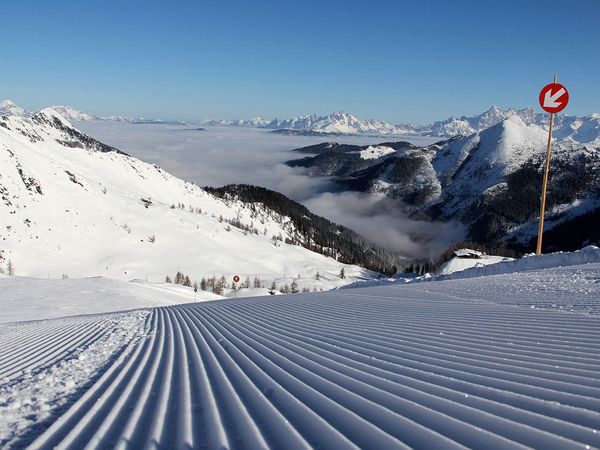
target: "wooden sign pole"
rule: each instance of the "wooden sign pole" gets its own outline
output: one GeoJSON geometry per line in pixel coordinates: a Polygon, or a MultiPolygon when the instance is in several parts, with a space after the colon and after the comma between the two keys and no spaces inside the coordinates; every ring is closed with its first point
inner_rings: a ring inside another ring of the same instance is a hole
{"type": "MultiPolygon", "coordinates": [[[[539,255],[542,253],[542,241],[544,226],[544,219],[546,203],[546,198],[550,164],[552,135],[554,118],[554,113],[551,113],[550,117],[549,132],[548,136],[546,160],[543,182],[541,198],[540,216],[536,254],[539,255]]],[[[554,79],[554,83],[557,84],[557,77],[555,74],[554,79]]]]}

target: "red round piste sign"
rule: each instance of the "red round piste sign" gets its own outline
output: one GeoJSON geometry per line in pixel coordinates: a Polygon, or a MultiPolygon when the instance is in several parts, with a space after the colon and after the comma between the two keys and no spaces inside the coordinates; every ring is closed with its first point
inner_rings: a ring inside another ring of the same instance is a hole
{"type": "Polygon", "coordinates": [[[240,281],[240,277],[237,275],[236,274],[233,278],[233,281],[236,282],[236,283],[240,281]]]}
{"type": "Polygon", "coordinates": [[[567,89],[562,85],[558,83],[550,83],[542,89],[539,95],[539,102],[542,109],[549,113],[557,113],[563,110],[567,106],[569,99],[569,94],[567,89]]]}

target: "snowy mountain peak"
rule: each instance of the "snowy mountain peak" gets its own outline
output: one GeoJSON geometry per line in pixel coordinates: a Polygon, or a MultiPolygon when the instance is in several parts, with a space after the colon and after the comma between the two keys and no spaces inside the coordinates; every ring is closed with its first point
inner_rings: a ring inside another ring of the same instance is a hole
{"type": "Polygon", "coordinates": [[[480,133],[480,145],[483,150],[489,150],[490,152],[487,156],[489,164],[501,163],[504,174],[508,171],[512,171],[521,165],[535,154],[542,151],[547,137],[546,132],[541,128],[536,125],[528,125],[516,114],[505,119],[501,122],[486,129],[480,133]]]}
{"type": "MultiPolygon", "coordinates": [[[[459,118],[453,117],[427,125],[414,127],[414,132],[418,134],[445,137],[460,135],[467,136],[484,130],[514,116],[518,117],[527,125],[534,124],[546,128],[548,124],[548,114],[539,113],[531,106],[519,110],[512,108],[504,110],[493,104],[488,110],[481,114],[473,116],[463,116],[459,118]]],[[[557,115],[555,119],[555,137],[562,140],[564,139],[594,146],[600,145],[600,115],[593,115],[584,117],[557,115]]]]}
{"type": "Polygon", "coordinates": [[[4,115],[8,116],[12,115],[21,116],[25,115],[26,111],[22,108],[17,105],[10,99],[7,99],[0,101],[0,115],[4,115]]]}
{"type": "Polygon", "coordinates": [[[332,119],[343,120],[354,120],[354,121],[358,120],[356,117],[349,113],[340,110],[340,111],[330,114],[326,117],[328,117],[332,119]]]}
{"type": "Polygon", "coordinates": [[[58,111],[53,107],[48,107],[40,110],[31,116],[32,121],[38,124],[45,124],[50,126],[54,128],[62,129],[67,128],[74,129],[73,125],[58,111]]]}
{"type": "Polygon", "coordinates": [[[268,121],[260,117],[254,117],[246,121],[248,126],[257,127],[262,127],[269,123],[268,122],[268,121]]]}
{"type": "Polygon", "coordinates": [[[76,109],[69,106],[60,105],[56,105],[51,107],[53,109],[57,112],[63,117],[70,121],[87,121],[94,120],[97,118],[90,114],[81,111],[76,109]]]}

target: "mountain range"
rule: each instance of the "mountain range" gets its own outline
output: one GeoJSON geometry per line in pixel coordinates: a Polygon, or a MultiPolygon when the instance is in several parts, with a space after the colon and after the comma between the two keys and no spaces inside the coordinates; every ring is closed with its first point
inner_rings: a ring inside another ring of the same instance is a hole
{"type": "MultiPolygon", "coordinates": [[[[513,116],[517,116],[527,125],[536,125],[547,128],[549,120],[548,114],[538,113],[531,107],[519,110],[512,108],[503,110],[494,105],[488,110],[478,115],[455,117],[425,125],[417,125],[403,124],[395,125],[379,120],[371,119],[361,120],[346,112],[338,112],[324,116],[308,115],[287,119],[276,119],[269,121],[259,118],[247,120],[221,120],[205,122],[209,126],[227,126],[261,128],[277,130],[283,134],[333,135],[342,134],[391,135],[417,135],[447,138],[461,135],[466,136],[482,131],[513,116]]],[[[583,144],[600,145],[600,113],[582,117],[563,115],[555,116],[554,136],[559,139],[566,139],[583,144]]]]}
{"type": "MultiPolygon", "coordinates": [[[[445,221],[458,220],[467,226],[469,240],[496,246],[508,246],[524,251],[531,251],[537,231],[542,173],[548,132],[542,126],[525,122],[519,115],[515,114],[499,122],[467,136],[453,137],[425,147],[418,147],[406,142],[389,142],[367,146],[346,145],[330,142],[297,149],[304,156],[287,162],[288,166],[304,168],[310,176],[334,179],[343,189],[382,195],[398,201],[400,206],[414,217],[445,221]]],[[[546,242],[549,249],[575,249],[587,243],[600,241],[600,229],[597,225],[600,214],[600,146],[575,142],[570,136],[565,139],[557,139],[553,142],[546,228],[550,237],[546,242]]],[[[495,121],[478,123],[482,127],[495,121]]]]}
{"type": "MultiPolygon", "coordinates": [[[[353,263],[384,272],[394,264],[393,258],[355,236],[317,223],[300,205],[291,206],[272,190],[268,195],[251,187],[235,186],[225,189],[208,191],[173,177],[156,166],[143,163],[78,131],[59,111],[79,121],[92,117],[68,107],[48,108],[32,115],[8,100],[3,102],[0,118],[0,197],[6,224],[0,233],[5,257],[21,252],[34,255],[41,242],[44,256],[25,263],[34,272],[54,258],[73,273],[91,265],[75,258],[82,241],[90,254],[100,253],[105,267],[116,266],[121,276],[134,270],[122,259],[126,253],[144,259],[139,243],[182,226],[188,239],[195,240],[194,223],[214,255],[222,245],[230,256],[237,253],[238,240],[216,235],[233,224],[247,236],[262,228],[262,237],[274,247],[278,243],[294,244],[310,252],[315,251],[337,262],[353,263]],[[117,257],[98,245],[98,230],[127,249],[117,257]],[[156,226],[149,226],[144,215],[159,210],[156,226]],[[257,198],[265,199],[260,215],[253,206],[257,198]],[[344,242],[334,242],[336,233],[344,236],[344,242]],[[198,218],[186,212],[204,211],[198,218]],[[216,216],[220,225],[211,231],[216,216]],[[134,234],[133,242],[121,233],[134,234]]],[[[288,166],[303,167],[309,176],[333,179],[342,189],[371,193],[397,200],[399,207],[418,219],[462,222],[468,228],[468,238],[483,243],[530,250],[537,231],[539,196],[547,135],[543,116],[530,109],[504,111],[493,107],[482,115],[431,124],[428,133],[461,122],[464,129],[457,135],[422,148],[399,140],[363,146],[327,142],[295,150],[304,157],[288,160],[288,166]],[[479,130],[465,135],[466,130],[479,130]]],[[[557,116],[546,222],[548,248],[570,250],[600,239],[600,150],[598,114],[582,118],[557,116]]],[[[326,119],[313,116],[277,122],[280,126],[333,130],[335,122],[343,122],[342,133],[359,126],[353,117],[341,112],[326,119]]],[[[163,259],[154,254],[156,270],[145,264],[141,271],[156,278],[156,271],[182,265],[177,252],[188,256],[196,268],[203,267],[188,250],[172,243],[150,247],[170,255],[163,259]]],[[[224,272],[232,260],[226,257],[219,267],[224,272]]],[[[268,126],[255,118],[255,126],[268,126]]]]}
{"type": "MultiPolygon", "coordinates": [[[[135,118],[117,115],[107,116],[98,116],[78,110],[70,106],[60,105],[49,106],[65,120],[74,122],[83,121],[93,121],[93,120],[122,122],[141,124],[145,123],[156,124],[177,124],[186,125],[187,122],[179,120],[148,119],[143,117],[135,118]]],[[[18,106],[10,99],[0,100],[0,115],[11,116],[13,115],[28,118],[36,113],[27,110],[18,106]]]]}
{"type": "Polygon", "coordinates": [[[181,272],[198,279],[217,275],[259,277],[263,280],[305,280],[311,288],[328,281],[334,285],[348,282],[337,276],[343,266],[349,278],[367,278],[377,275],[365,268],[392,273],[395,257],[365,241],[352,231],[307,213],[304,207],[272,191],[261,191],[261,201],[244,199],[233,193],[215,195],[202,188],[173,176],[156,165],[148,164],[82,133],[53,108],[47,108],[26,117],[19,115],[0,115],[0,219],[0,269],[5,268],[10,260],[13,271],[20,275],[57,278],[63,276],[83,277],[100,275],[120,279],[145,279],[156,282],[181,272]]]}
{"type": "MultiPolygon", "coordinates": [[[[536,125],[547,128],[549,119],[548,114],[537,112],[531,107],[520,109],[511,108],[504,110],[494,106],[479,115],[454,117],[424,125],[402,124],[395,125],[381,120],[371,119],[360,119],[351,114],[342,111],[322,116],[313,114],[284,119],[267,120],[259,117],[238,120],[222,119],[199,121],[198,123],[205,126],[218,126],[272,129],[282,134],[331,135],[357,134],[362,135],[410,135],[433,136],[448,138],[460,135],[465,136],[482,131],[512,116],[517,116],[527,125],[536,125]]],[[[600,114],[592,114],[588,116],[573,116],[561,114],[555,116],[554,137],[584,144],[600,145],[600,114]]],[[[132,123],[165,124],[187,124],[191,122],[176,120],[169,121],[160,119],[132,118],[123,116],[109,116],[101,117],[86,113],[68,106],[53,106],[52,108],[68,121],[108,120],[132,123]]],[[[26,116],[31,114],[9,100],[0,101],[0,115],[17,115],[26,116]]]]}

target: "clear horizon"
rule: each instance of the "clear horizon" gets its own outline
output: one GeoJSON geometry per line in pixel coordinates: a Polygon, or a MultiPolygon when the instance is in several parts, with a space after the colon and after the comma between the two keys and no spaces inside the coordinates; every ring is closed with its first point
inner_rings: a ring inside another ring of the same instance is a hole
{"type": "Polygon", "coordinates": [[[285,118],[307,114],[323,115],[342,110],[364,119],[373,118],[393,123],[425,124],[453,116],[480,114],[494,104],[503,109],[533,107],[538,111],[537,94],[555,75],[570,89],[571,101],[564,114],[586,116],[600,111],[600,87],[596,81],[600,63],[595,56],[600,45],[595,22],[600,15],[600,2],[587,0],[568,6],[559,1],[489,4],[465,0],[454,2],[431,1],[423,5],[378,0],[367,5],[357,1],[306,2],[292,11],[270,0],[250,5],[240,0],[210,4],[182,1],[168,3],[134,1],[126,2],[92,0],[84,4],[71,0],[51,4],[38,0],[25,4],[13,2],[3,6],[6,19],[0,32],[6,63],[0,73],[0,99],[8,98],[30,111],[58,103],[100,116],[115,115],[196,121],[203,119],[285,118]]]}

